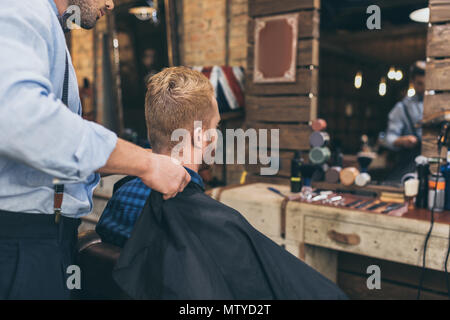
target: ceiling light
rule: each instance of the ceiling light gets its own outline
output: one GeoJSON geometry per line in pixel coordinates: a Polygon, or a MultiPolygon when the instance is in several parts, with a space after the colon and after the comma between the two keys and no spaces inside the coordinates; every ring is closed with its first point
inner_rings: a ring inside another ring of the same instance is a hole
{"type": "Polygon", "coordinates": [[[360,89],[362,86],[362,80],[363,82],[362,73],[360,72],[358,72],[355,77],[354,85],[356,89],[360,89]]]}
{"type": "Polygon", "coordinates": [[[129,9],[129,13],[135,15],[135,17],[142,21],[154,20],[152,21],[157,24],[158,20],[157,16],[158,12],[157,1],[151,0],[142,0],[144,1],[139,1],[136,5],[136,6],[129,9]]]}
{"type": "Polygon", "coordinates": [[[411,82],[408,92],[408,97],[412,97],[415,96],[416,92],[412,83],[411,82]]]}
{"type": "Polygon", "coordinates": [[[154,8],[146,7],[134,7],[129,10],[130,13],[136,16],[136,18],[137,18],[142,21],[146,21],[152,19],[156,13],[156,11],[154,8]]]}
{"type": "Polygon", "coordinates": [[[380,83],[379,86],[379,95],[381,96],[385,96],[387,92],[386,78],[382,78],[380,83]]]}
{"type": "Polygon", "coordinates": [[[416,22],[425,23],[429,23],[430,19],[430,12],[429,8],[423,8],[412,12],[410,15],[410,19],[416,22]]]}
{"type": "Polygon", "coordinates": [[[391,67],[388,73],[388,77],[390,80],[394,80],[396,76],[396,71],[394,67],[391,67]]]}

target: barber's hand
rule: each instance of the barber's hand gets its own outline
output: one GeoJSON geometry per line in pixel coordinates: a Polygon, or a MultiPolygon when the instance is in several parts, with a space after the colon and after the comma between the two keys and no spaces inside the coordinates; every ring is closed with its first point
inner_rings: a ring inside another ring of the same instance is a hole
{"type": "Polygon", "coordinates": [[[400,147],[407,148],[409,149],[414,147],[418,144],[418,140],[416,136],[412,135],[407,135],[409,136],[403,136],[399,138],[395,141],[395,145],[400,147]]]}
{"type": "Polygon", "coordinates": [[[156,154],[151,154],[151,160],[149,164],[149,169],[139,177],[147,186],[163,194],[164,201],[165,200],[175,197],[177,193],[182,192],[189,182],[190,182],[191,178],[187,171],[183,167],[170,157],[156,154]]]}

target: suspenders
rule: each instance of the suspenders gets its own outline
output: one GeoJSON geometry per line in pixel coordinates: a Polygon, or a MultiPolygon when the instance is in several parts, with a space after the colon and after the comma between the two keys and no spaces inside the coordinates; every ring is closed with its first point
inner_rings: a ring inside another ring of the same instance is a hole
{"type": "MultiPolygon", "coordinates": [[[[57,179],[53,179],[54,187],[54,205],[55,223],[59,224],[61,216],[61,210],[63,198],[64,190],[64,185],[59,183],[61,182],[57,179]]],[[[64,81],[63,88],[62,101],[68,108],[69,81],[69,66],[67,53],[66,52],[65,67],[64,81]]]]}
{"type": "Polygon", "coordinates": [[[415,126],[413,122],[407,107],[405,103],[401,102],[403,109],[403,110],[407,118],[409,126],[411,127],[414,136],[416,136],[420,141],[420,138],[418,134],[415,126]]]}

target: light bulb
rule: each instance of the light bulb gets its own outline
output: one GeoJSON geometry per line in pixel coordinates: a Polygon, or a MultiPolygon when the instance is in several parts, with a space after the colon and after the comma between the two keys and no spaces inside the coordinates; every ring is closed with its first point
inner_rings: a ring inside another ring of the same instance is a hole
{"type": "Polygon", "coordinates": [[[362,80],[363,82],[362,73],[360,72],[358,72],[355,77],[354,85],[356,89],[360,89],[362,86],[362,80]]]}
{"type": "Polygon", "coordinates": [[[397,70],[395,76],[395,80],[397,81],[401,81],[403,78],[403,72],[401,70],[397,70]]]}
{"type": "Polygon", "coordinates": [[[381,96],[385,96],[387,92],[386,78],[382,78],[379,86],[379,95],[381,96]]]}
{"type": "Polygon", "coordinates": [[[430,20],[430,9],[428,8],[422,8],[411,13],[410,15],[410,19],[417,22],[424,23],[428,23],[430,20]]]}
{"type": "Polygon", "coordinates": [[[388,75],[387,75],[390,80],[394,80],[396,77],[396,71],[394,67],[391,67],[388,73],[388,75]]]}
{"type": "Polygon", "coordinates": [[[410,84],[410,86],[408,90],[408,94],[407,92],[408,97],[412,97],[415,96],[416,92],[413,85],[414,84],[410,84]]]}

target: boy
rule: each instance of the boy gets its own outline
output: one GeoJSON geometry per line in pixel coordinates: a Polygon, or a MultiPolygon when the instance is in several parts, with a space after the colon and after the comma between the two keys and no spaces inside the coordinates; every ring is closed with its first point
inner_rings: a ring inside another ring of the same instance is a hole
{"type": "Polygon", "coordinates": [[[113,271],[113,278],[127,295],[135,299],[282,299],[340,299],[346,297],[335,285],[253,228],[238,212],[205,195],[202,181],[197,172],[201,165],[201,161],[216,144],[214,132],[220,120],[218,108],[213,89],[206,78],[198,72],[181,67],[164,70],[149,80],[146,102],[146,116],[150,142],[153,147],[153,152],[179,158],[192,177],[190,185],[172,200],[165,201],[157,191],[151,193],[113,271]],[[182,143],[172,140],[174,134],[183,138],[182,143]]]}

